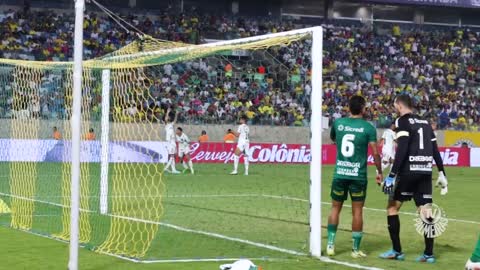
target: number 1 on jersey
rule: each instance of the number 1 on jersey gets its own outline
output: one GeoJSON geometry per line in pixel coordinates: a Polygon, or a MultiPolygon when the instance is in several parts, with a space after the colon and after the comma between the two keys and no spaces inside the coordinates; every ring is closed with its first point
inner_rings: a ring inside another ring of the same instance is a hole
{"type": "Polygon", "coordinates": [[[421,128],[418,130],[419,136],[419,147],[422,151],[424,148],[424,139],[423,128],[421,128]]]}

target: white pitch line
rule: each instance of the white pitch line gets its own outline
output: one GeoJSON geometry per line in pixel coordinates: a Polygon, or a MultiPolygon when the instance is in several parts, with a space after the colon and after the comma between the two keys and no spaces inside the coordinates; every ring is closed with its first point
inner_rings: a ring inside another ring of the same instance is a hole
{"type": "Polygon", "coordinates": [[[208,232],[207,231],[197,230],[187,228],[167,223],[145,220],[136,218],[117,215],[109,215],[109,216],[122,219],[138,222],[149,224],[153,224],[160,225],[180,231],[198,234],[231,241],[233,242],[237,242],[254,246],[284,253],[293,255],[302,256],[306,256],[306,253],[299,252],[292,250],[281,248],[274,246],[255,242],[238,238],[227,236],[221,234],[208,232]]]}
{"type": "Polygon", "coordinates": [[[267,258],[248,258],[245,257],[241,258],[210,258],[200,259],[202,258],[196,259],[183,259],[161,260],[142,260],[138,262],[141,263],[148,264],[157,263],[181,263],[202,262],[233,262],[238,260],[247,259],[253,261],[288,261],[287,259],[267,258]]]}
{"type": "MultiPolygon", "coordinates": [[[[276,251],[293,255],[304,256],[308,254],[299,252],[292,250],[281,248],[274,246],[255,242],[238,238],[227,236],[221,234],[187,228],[179,226],[172,224],[129,217],[117,215],[108,214],[107,216],[143,223],[150,224],[154,224],[159,225],[170,228],[180,231],[198,234],[231,241],[250,245],[276,251]]],[[[60,207],[65,208],[70,208],[70,206],[45,201],[41,201],[33,199],[15,195],[2,193],[0,191],[0,195],[7,196],[19,199],[30,201],[37,202],[60,207]]],[[[80,208],[80,211],[94,213],[98,213],[95,211],[80,208]]]]}
{"type": "MultiPolygon", "coordinates": [[[[121,256],[121,255],[109,253],[107,252],[97,251],[98,253],[124,260],[129,261],[135,263],[147,264],[170,263],[187,263],[210,262],[233,262],[242,259],[269,261],[277,261],[277,259],[255,258],[207,258],[185,259],[176,259],[154,260],[141,260],[133,258],[121,256]]],[[[278,259],[279,261],[283,259],[278,259]]]]}
{"type": "Polygon", "coordinates": [[[278,199],[288,200],[304,202],[309,202],[308,200],[300,198],[292,197],[288,196],[284,196],[272,195],[263,194],[259,196],[262,197],[278,199]]]}
{"type": "MultiPolygon", "coordinates": [[[[286,261],[286,259],[268,258],[269,257],[259,258],[215,258],[183,259],[179,259],[157,260],[140,260],[133,258],[125,257],[117,254],[107,253],[109,252],[96,251],[97,253],[106,255],[118,258],[124,260],[136,263],[150,264],[153,263],[172,263],[205,262],[215,262],[236,261],[241,259],[245,259],[261,261],[286,261]]],[[[32,234],[33,235],[48,239],[57,241],[63,243],[68,244],[69,242],[65,240],[33,232],[32,231],[20,230],[20,231],[32,234]]]]}
{"type": "MultiPolygon", "coordinates": [[[[283,200],[287,200],[303,202],[309,202],[308,200],[300,198],[288,196],[275,195],[261,194],[228,194],[220,195],[214,194],[216,195],[180,195],[166,196],[172,198],[203,198],[226,197],[261,197],[277,199],[283,200]]],[[[462,223],[473,224],[480,225],[480,222],[468,220],[452,218],[446,218],[450,221],[462,223]]],[[[386,213],[386,209],[380,209],[374,208],[364,207],[365,210],[377,212],[381,212],[386,213]]],[[[401,211],[400,214],[414,216],[418,214],[411,212],[405,212],[401,211]]],[[[327,205],[331,205],[331,202],[322,202],[322,204],[327,205]]],[[[344,205],[344,207],[351,208],[351,205],[344,205]]]]}
{"type": "Polygon", "coordinates": [[[364,266],[357,264],[351,263],[342,261],[334,260],[330,258],[321,256],[323,257],[318,258],[322,261],[327,263],[331,263],[335,264],[342,265],[352,268],[362,269],[369,270],[382,270],[384,269],[373,267],[364,266]]]}
{"type": "MultiPolygon", "coordinates": [[[[27,201],[36,202],[49,205],[55,206],[63,208],[70,208],[70,206],[65,205],[57,203],[55,203],[47,201],[39,200],[31,198],[21,196],[10,194],[8,194],[0,192],[0,195],[23,200],[27,201]]],[[[85,212],[92,213],[96,213],[96,211],[85,209],[80,208],[80,211],[85,212]]]]}
{"type": "MultiPolygon", "coordinates": [[[[264,195],[259,195],[262,197],[279,199],[297,201],[305,202],[309,202],[310,201],[300,198],[292,197],[288,196],[268,195],[262,194],[264,195]]],[[[480,225],[480,222],[476,221],[452,218],[447,218],[449,221],[472,224],[480,225]]],[[[364,209],[370,211],[386,213],[386,209],[380,209],[374,208],[364,207],[364,209]]],[[[400,211],[399,213],[404,215],[417,216],[417,214],[412,212],[406,212],[400,211]]],[[[327,205],[331,205],[331,203],[329,202],[322,202],[322,204],[327,205]]],[[[349,205],[344,205],[344,207],[352,208],[351,207],[353,206],[349,205]]]]}
{"type": "MultiPolygon", "coordinates": [[[[139,222],[152,224],[156,224],[173,229],[185,232],[203,235],[230,241],[237,242],[270,250],[293,255],[301,256],[305,256],[308,254],[292,250],[282,248],[270,245],[259,243],[248,240],[222,235],[217,233],[213,233],[204,231],[191,229],[171,224],[159,222],[145,220],[134,218],[115,215],[107,215],[112,217],[139,222]]],[[[52,205],[64,208],[69,208],[69,206],[59,204],[45,201],[40,201],[20,196],[9,194],[1,193],[0,191],[0,195],[7,196],[30,201],[38,202],[46,204],[52,205]]],[[[346,262],[332,260],[328,262],[344,265],[350,267],[359,269],[374,270],[381,270],[383,269],[371,268],[346,262]]],[[[124,257],[116,254],[102,253],[104,254],[125,260],[133,262],[138,262],[142,263],[144,261],[136,259],[124,257]]],[[[43,235],[26,231],[27,232],[44,237],[50,239],[54,239],[63,242],[65,242],[58,239],[43,235]]],[[[80,211],[88,212],[92,212],[96,213],[97,212],[85,209],[80,209],[80,211]]],[[[161,261],[152,261],[152,263],[157,262],[159,263],[161,261]]],[[[145,263],[149,263],[147,260],[145,263]]],[[[189,261],[194,262],[195,260],[189,261]]]]}
{"type": "MultiPolygon", "coordinates": [[[[447,218],[448,221],[451,221],[461,223],[473,224],[480,225],[480,222],[476,221],[467,220],[461,219],[451,218],[447,218]]],[[[365,210],[369,210],[370,211],[386,213],[386,210],[384,209],[380,209],[374,208],[364,207],[365,210]]],[[[417,214],[412,212],[404,212],[400,211],[399,213],[405,215],[413,216],[417,216],[417,214]]],[[[322,202],[322,204],[327,205],[331,205],[331,203],[327,202],[322,202]]],[[[351,205],[343,205],[346,207],[351,208],[351,205]]]]}
{"type": "MultiPolygon", "coordinates": [[[[234,237],[226,236],[221,234],[208,232],[200,230],[196,230],[175,225],[167,223],[146,220],[129,217],[108,214],[107,216],[144,223],[160,225],[166,227],[180,231],[212,237],[230,241],[237,242],[270,250],[293,255],[301,256],[305,256],[308,254],[300,252],[260,243],[234,237]]],[[[320,257],[319,259],[324,262],[342,265],[353,268],[369,270],[384,270],[380,268],[364,266],[347,262],[335,260],[325,257],[320,257]]],[[[304,202],[308,202],[308,200],[294,197],[262,194],[263,195],[247,194],[228,195],[228,197],[251,196],[259,196],[269,198],[291,200],[304,202]]],[[[0,195],[12,197],[30,201],[38,202],[65,208],[69,208],[69,206],[45,201],[41,201],[29,198],[3,193],[0,192],[0,195]]],[[[104,254],[126,260],[133,262],[148,263],[150,261],[144,261],[113,254],[105,253],[104,254]]],[[[456,219],[448,219],[454,221],[475,224],[480,224],[480,222],[456,219]]],[[[373,208],[364,208],[367,210],[382,212],[386,212],[386,210],[373,208]]],[[[163,261],[159,260],[157,261],[152,261],[149,263],[172,262],[180,262],[177,260],[163,261]]],[[[97,213],[98,212],[85,209],[80,209],[80,211],[97,213]]],[[[51,239],[59,240],[57,239],[39,234],[33,233],[33,234],[42,236],[51,239]]],[[[401,214],[416,215],[415,213],[401,212],[401,214]]],[[[198,260],[189,260],[185,262],[201,262],[198,260]]],[[[330,205],[332,203],[322,202],[322,204],[330,205]]],[[[205,197],[210,195],[197,195],[205,197]]],[[[216,196],[226,196],[224,195],[213,195],[216,196]]],[[[344,205],[347,207],[352,207],[349,205],[344,205]]]]}
{"type": "MultiPolygon", "coordinates": [[[[288,196],[273,195],[263,194],[222,194],[205,195],[197,194],[186,195],[178,194],[180,195],[175,195],[165,196],[168,198],[199,198],[232,197],[261,197],[278,199],[305,202],[309,202],[308,200],[300,198],[288,196]]],[[[29,201],[38,202],[45,204],[56,206],[64,208],[69,208],[69,206],[51,202],[40,200],[24,197],[8,194],[0,192],[0,195],[17,198],[29,201]]],[[[480,222],[462,219],[452,218],[447,218],[448,221],[470,224],[480,225],[480,222]]],[[[376,212],[381,212],[386,213],[386,209],[380,209],[374,208],[364,207],[365,210],[376,212]]],[[[405,215],[413,216],[417,216],[417,214],[412,212],[404,212],[400,211],[399,213],[405,215]]],[[[92,213],[96,213],[96,211],[85,209],[79,209],[82,211],[92,213]]],[[[322,202],[322,204],[327,205],[331,205],[331,202],[322,202]]],[[[351,205],[344,205],[344,207],[351,208],[351,205]]]]}
{"type": "Polygon", "coordinates": [[[169,195],[168,194],[163,197],[168,198],[205,198],[205,196],[208,196],[208,198],[220,198],[239,197],[257,197],[260,195],[256,194],[215,194],[211,195],[193,194],[187,194],[169,195]]]}

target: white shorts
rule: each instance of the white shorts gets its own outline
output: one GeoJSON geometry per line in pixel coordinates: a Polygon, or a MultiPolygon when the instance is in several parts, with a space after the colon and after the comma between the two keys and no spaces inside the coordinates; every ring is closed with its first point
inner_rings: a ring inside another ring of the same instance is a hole
{"type": "Polygon", "coordinates": [[[185,156],[185,155],[190,153],[190,151],[189,147],[187,148],[179,148],[178,151],[178,156],[181,157],[185,156]]]}
{"type": "Polygon", "coordinates": [[[176,152],[176,144],[174,143],[168,143],[167,146],[167,150],[169,155],[174,155],[176,152]]]}
{"type": "Polygon", "coordinates": [[[243,143],[239,143],[238,142],[237,147],[244,155],[248,155],[249,149],[249,142],[241,142],[243,143]]]}
{"type": "Polygon", "coordinates": [[[390,163],[390,160],[393,160],[395,156],[395,153],[387,152],[386,153],[382,153],[382,163],[390,163]]]}

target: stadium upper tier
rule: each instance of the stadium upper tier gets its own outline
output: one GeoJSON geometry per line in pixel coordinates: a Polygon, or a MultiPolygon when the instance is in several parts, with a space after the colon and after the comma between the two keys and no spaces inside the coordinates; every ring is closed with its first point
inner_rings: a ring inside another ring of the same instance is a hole
{"type": "MultiPolygon", "coordinates": [[[[403,26],[388,24],[377,24],[372,27],[356,23],[333,21],[324,25],[324,111],[331,120],[347,115],[346,108],[348,97],[359,92],[366,97],[370,104],[366,117],[378,126],[386,126],[393,119],[392,98],[399,92],[411,93],[415,98],[418,111],[426,117],[435,119],[439,127],[466,130],[478,130],[480,123],[480,29],[403,26]]],[[[231,122],[245,112],[253,124],[294,125],[308,125],[311,89],[309,78],[310,66],[310,42],[297,42],[290,45],[265,51],[261,57],[248,56],[223,57],[216,60],[202,59],[158,67],[147,72],[158,80],[149,88],[156,101],[152,104],[131,103],[129,108],[120,108],[130,117],[136,117],[142,106],[151,106],[160,115],[167,106],[171,105],[181,108],[183,121],[203,123],[231,122]]],[[[54,12],[28,12],[8,11],[0,14],[0,58],[6,58],[49,61],[69,61],[73,54],[73,15],[54,12]]],[[[159,39],[197,44],[209,39],[232,39],[289,30],[306,26],[290,20],[235,18],[192,13],[179,15],[164,14],[154,19],[126,15],[126,20],[145,33],[159,39]]],[[[84,25],[84,57],[90,59],[110,53],[138,39],[136,35],[128,33],[115,22],[94,14],[87,14],[84,25]]],[[[55,90],[54,81],[61,79],[52,73],[41,82],[43,91],[39,97],[25,97],[31,104],[32,115],[47,118],[62,118],[64,114],[62,94],[55,90]]],[[[12,100],[8,84],[0,84],[0,117],[10,117],[12,100]]],[[[98,116],[100,96],[91,96],[92,112],[98,116]]]]}

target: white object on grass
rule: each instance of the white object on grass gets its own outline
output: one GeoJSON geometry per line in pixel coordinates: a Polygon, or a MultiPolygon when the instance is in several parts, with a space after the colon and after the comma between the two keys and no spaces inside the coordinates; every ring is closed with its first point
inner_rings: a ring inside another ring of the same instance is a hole
{"type": "Polygon", "coordinates": [[[246,259],[242,259],[237,261],[232,264],[224,264],[220,266],[220,270],[256,270],[257,268],[257,266],[251,262],[252,261],[246,259]]]}

